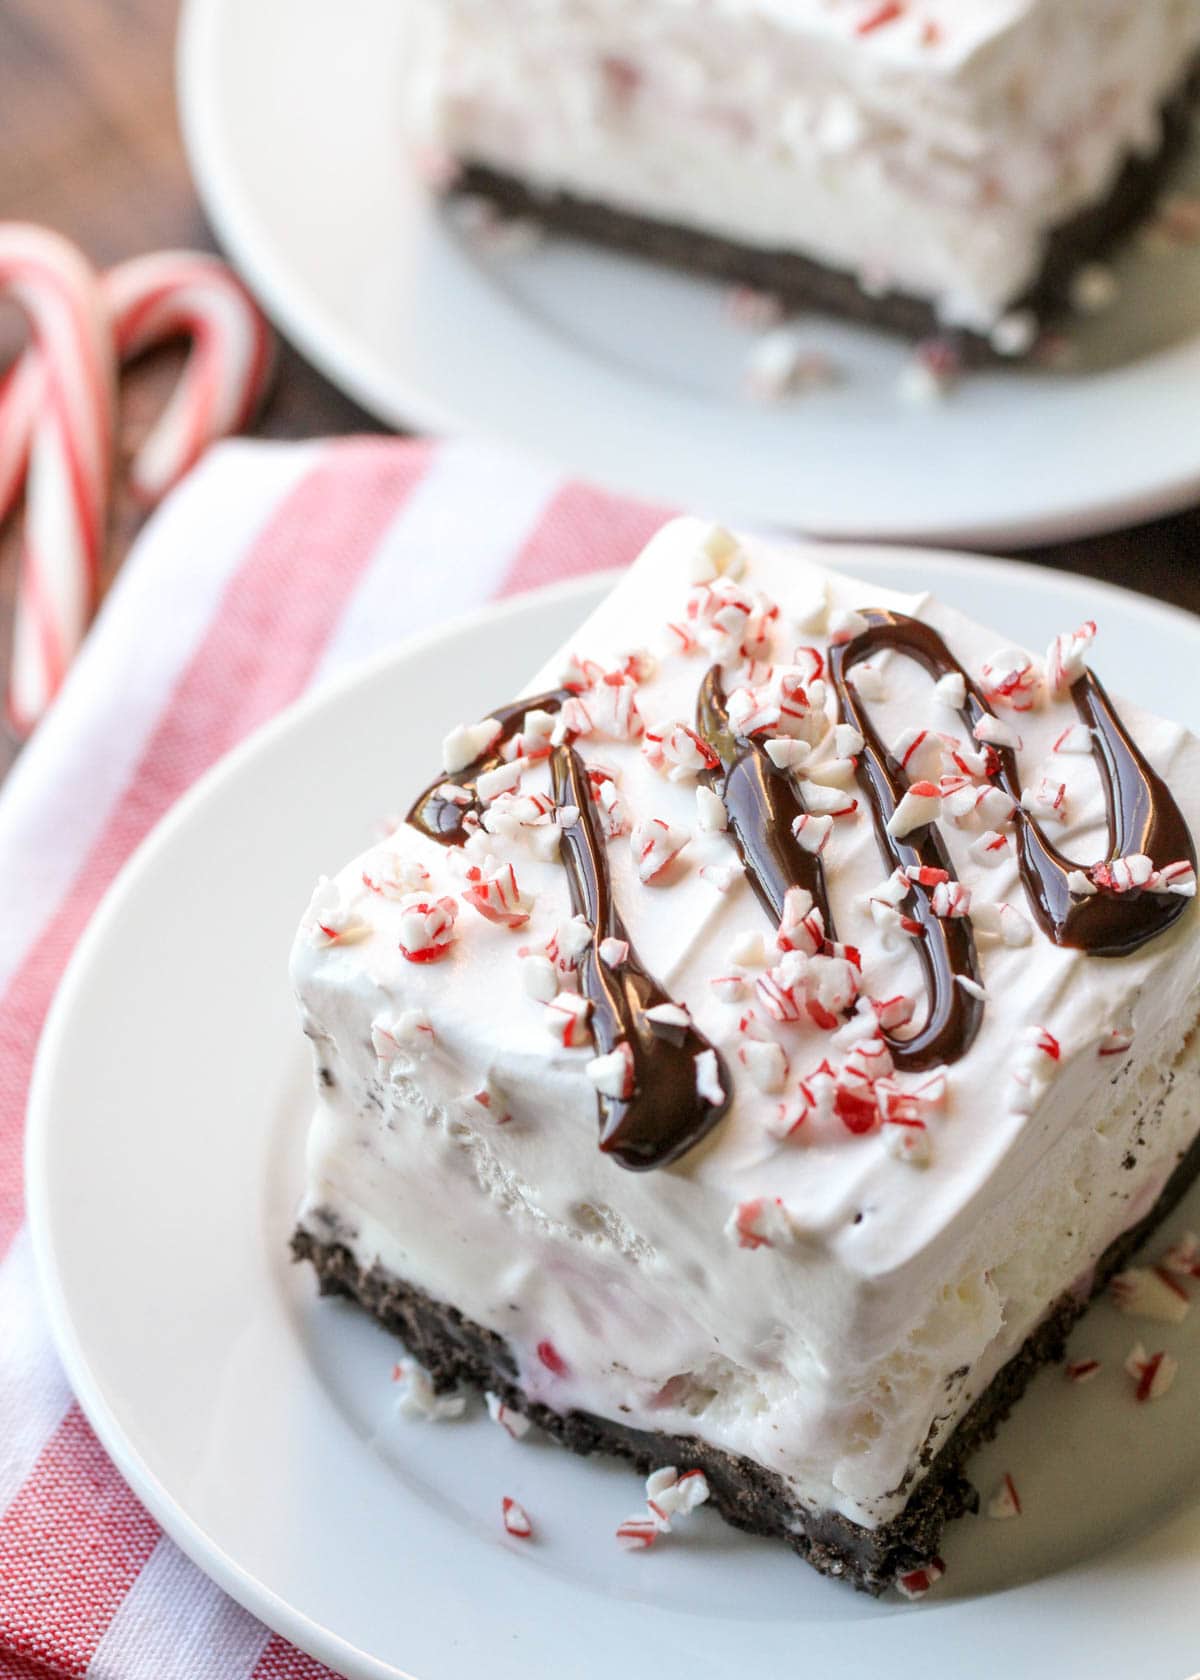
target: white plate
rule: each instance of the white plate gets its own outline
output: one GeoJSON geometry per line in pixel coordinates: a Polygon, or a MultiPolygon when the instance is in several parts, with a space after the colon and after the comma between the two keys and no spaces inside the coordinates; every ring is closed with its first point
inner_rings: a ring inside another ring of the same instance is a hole
{"type": "MultiPolygon", "coordinates": [[[[351,1676],[455,1680],[646,1676],[677,1680],[738,1673],[918,1677],[961,1673],[969,1640],[972,1679],[1179,1680],[1197,1661],[1195,1578],[1200,1559],[1200,1434],[1194,1427],[1200,1324],[1161,1333],[1185,1363],[1177,1389],[1151,1408],[1133,1405],[1119,1363],[1132,1340],[1130,1323],[1098,1307],[1081,1340],[1107,1361],[1102,1378],[1083,1391],[1047,1372],[978,1469],[984,1487],[1006,1467],[1016,1473],[1028,1514],[1007,1524],[965,1518],[947,1537],[948,1578],[918,1607],[870,1601],[807,1570],[782,1547],[744,1538],[705,1511],[653,1554],[620,1553],[612,1531],[636,1504],[638,1484],[627,1468],[577,1459],[543,1441],[512,1442],[481,1415],[460,1424],[405,1421],[394,1416],[390,1371],[397,1344],[352,1307],[316,1300],[311,1274],[285,1255],[310,1105],[308,1061],[286,980],[289,939],[317,871],[333,869],[428,774],[448,722],[484,712],[518,685],[601,594],[595,578],[513,603],[377,661],[283,717],[209,775],[171,814],[120,877],[81,943],[44,1032],[31,1101],[27,1180],[36,1250],[57,1341],[84,1409],[127,1479],[174,1539],[235,1596],[287,1637],[351,1676]],[[542,1538],[527,1547],[502,1535],[498,1508],[506,1492],[527,1504],[542,1538]]],[[[1144,699],[1200,722],[1200,637],[1195,620],[1130,596],[1004,563],[876,553],[859,569],[885,583],[926,587],[1036,645],[1092,611],[1102,615],[1104,666],[1144,699]]]]}
{"type": "Polygon", "coordinates": [[[973,378],[952,402],[920,410],[902,405],[894,390],[905,352],[881,335],[814,319],[811,339],[848,367],[846,385],[777,408],[759,408],[738,395],[748,335],[726,319],[723,288],[559,239],[516,261],[484,258],[433,212],[405,159],[400,108],[402,0],[188,0],[181,42],[180,93],[185,136],[201,193],[220,236],[281,324],[325,373],[390,424],[487,434],[656,501],[744,521],[839,536],[851,534],[1007,547],[1124,525],[1189,503],[1200,494],[1200,250],[1163,262],[1131,257],[1120,306],[1085,333],[1085,370],[1071,376],[1001,371],[973,378]]]}

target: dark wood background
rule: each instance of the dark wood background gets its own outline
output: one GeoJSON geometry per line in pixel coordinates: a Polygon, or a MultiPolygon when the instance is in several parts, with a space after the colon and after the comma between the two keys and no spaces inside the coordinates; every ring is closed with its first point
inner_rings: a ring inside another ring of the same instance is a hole
{"type": "MultiPolygon", "coordinates": [[[[179,136],[173,94],[173,55],[177,0],[0,0],[0,217],[41,221],[76,239],[99,265],[166,245],[212,246],[188,173],[179,136]]],[[[1037,551],[1037,560],[1106,579],[1200,611],[1200,509],[1124,532],[1037,551]]],[[[273,396],[257,427],[264,436],[299,437],[377,428],[372,421],[285,346],[273,396]]],[[[127,454],[158,406],[179,365],[176,353],[164,351],[135,372],[124,391],[122,447],[127,454]]],[[[9,530],[0,543],[0,686],[8,660],[16,532],[9,530]]],[[[136,531],[137,514],[126,498],[117,499],[108,572],[115,570],[136,531]]],[[[0,305],[0,365],[20,341],[20,322],[0,305]]],[[[15,744],[0,740],[0,775],[10,764],[15,744]]]]}

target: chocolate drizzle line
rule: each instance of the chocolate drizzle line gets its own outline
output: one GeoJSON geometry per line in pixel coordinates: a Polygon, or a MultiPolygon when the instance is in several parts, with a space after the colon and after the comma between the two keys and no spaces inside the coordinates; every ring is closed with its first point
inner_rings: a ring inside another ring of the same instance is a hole
{"type": "MultiPolygon", "coordinates": [[[[993,747],[998,766],[992,779],[1014,801],[1018,862],[1024,890],[1041,929],[1053,943],[1101,957],[1127,956],[1161,934],[1186,911],[1185,897],[1136,889],[1120,894],[1101,884],[1094,896],[1071,898],[1067,873],[1083,866],[1067,858],[1047,840],[1039,824],[1023,807],[1015,753],[1007,747],[993,747]]],[[[1123,726],[1097,677],[1087,670],[1070,688],[1077,714],[1088,729],[1105,796],[1108,831],[1105,864],[1138,852],[1148,857],[1156,870],[1186,859],[1195,869],[1197,856],[1187,824],[1165,783],[1149,766],[1123,726]]],[[[869,628],[843,647],[831,648],[831,670],[846,717],[864,734],[871,748],[858,772],[872,777],[871,758],[886,758],[857,696],[844,680],[852,667],[878,651],[893,650],[915,659],[934,679],[953,673],[963,677],[967,698],[960,714],[968,731],[990,710],[983,696],[932,628],[904,615],[875,610],[865,613],[869,628]]],[[[882,825],[875,805],[877,830],[882,825]]]]}
{"type": "MultiPolygon", "coordinates": [[[[556,803],[578,808],[578,821],[561,831],[560,856],[567,874],[573,911],[588,920],[594,935],[578,960],[581,991],[592,1005],[590,1024],[598,1054],[609,1054],[620,1042],[628,1043],[633,1060],[632,1093],[626,1100],[599,1094],[600,1148],[629,1170],[644,1170],[669,1164],[696,1145],[728,1110],[731,1083],[727,1068],[715,1050],[724,1098],[715,1105],[696,1091],[696,1056],[715,1047],[692,1025],[677,1029],[647,1020],[646,1010],[673,1001],[638,959],[612,896],[605,842],[598,825],[591,791],[580,757],[571,746],[559,746],[550,755],[552,790],[556,803]],[[630,946],[626,960],[614,970],[599,959],[598,946],[605,937],[625,940],[630,946]]],[[[462,845],[470,831],[464,820],[469,812],[483,809],[476,797],[464,806],[441,797],[437,790],[448,781],[473,793],[479,776],[503,763],[502,746],[520,731],[524,714],[533,708],[556,713],[572,692],[564,689],[528,699],[493,713],[502,730],[488,750],[457,775],[439,778],[416,800],[406,820],[432,840],[444,845],[462,845]]]]}
{"type": "Polygon", "coordinates": [[[408,813],[407,821],[432,839],[446,845],[464,844],[470,832],[465,821],[468,814],[480,815],[484,807],[474,793],[479,776],[504,764],[502,748],[521,730],[525,713],[536,709],[555,715],[572,695],[572,690],[562,688],[516,702],[490,714],[502,727],[486,753],[475,759],[460,774],[447,774],[437,779],[418,798],[408,813]],[[442,797],[438,789],[448,784],[460,787],[472,795],[469,802],[461,804],[442,797]]]}
{"type": "MultiPolygon", "coordinates": [[[[781,920],[785,891],[797,884],[808,891],[822,914],[828,942],[837,938],[820,857],[802,849],[792,836],[792,820],[807,808],[791,774],[775,767],[762,742],[737,734],[730,724],[719,669],[714,667],[705,675],[698,698],[697,729],[717,753],[723,767],[708,778],[718,783],[727,809],[730,833],[745,865],[752,889],[774,924],[781,920]]],[[[967,919],[934,917],[927,890],[915,884],[910,915],[921,927],[915,940],[929,999],[926,1022],[916,1035],[902,1040],[883,1033],[896,1067],[911,1072],[957,1059],[970,1046],[982,1021],[983,1005],[955,981],[960,974],[978,983],[979,973],[972,929],[967,919]]],[[[847,697],[841,671],[831,672],[849,718],[864,736],[865,746],[857,771],[859,784],[873,812],[878,842],[890,869],[919,864],[953,872],[943,840],[935,825],[927,825],[899,841],[886,832],[886,824],[908,785],[904,771],[886,754],[868,720],[857,714],[857,696],[847,697]]]]}
{"type": "Polygon", "coordinates": [[[607,1054],[624,1041],[633,1053],[633,1094],[626,1100],[599,1095],[601,1150],[612,1154],[625,1168],[640,1170],[666,1165],[696,1145],[729,1108],[729,1074],[716,1051],[723,1100],[715,1105],[697,1092],[695,1057],[714,1046],[693,1026],[669,1028],[646,1019],[646,1010],[673,1000],[640,963],[612,896],[606,851],[582,762],[573,747],[558,747],[551,757],[552,790],[557,804],[577,807],[580,818],[561,832],[561,857],[567,872],[573,909],[593,926],[593,939],[578,961],[581,990],[593,1005],[590,1021],[598,1053],[607,1054]],[[613,970],[600,961],[598,946],[607,937],[630,942],[629,956],[613,970]]]}

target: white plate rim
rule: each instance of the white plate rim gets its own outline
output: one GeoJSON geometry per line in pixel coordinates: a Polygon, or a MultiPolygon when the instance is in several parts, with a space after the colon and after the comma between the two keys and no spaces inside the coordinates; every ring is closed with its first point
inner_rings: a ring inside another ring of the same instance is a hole
{"type": "MultiPolygon", "coordinates": [[[[297,700],[233,748],[186,791],[131,854],[111,883],[74,949],[56,991],[40,1038],[29,1092],[24,1150],[26,1213],[43,1304],[52,1337],[82,1411],[119,1472],[162,1529],[199,1568],[267,1626],[336,1671],[352,1660],[355,1673],[394,1680],[419,1680],[320,1625],[249,1572],[211,1540],[161,1480],[146,1468],[130,1445],[109,1400],[93,1376],[83,1334],[61,1282],[55,1253],[53,1185],[46,1165],[54,1124],[52,1090],[56,1062],[69,1048],[71,1019],[78,999],[86,993],[93,955],[103,948],[145,869],[202,810],[215,789],[332,701],[369,682],[379,672],[476,629],[536,611],[538,606],[597,600],[620,574],[619,569],[594,572],[513,596],[417,634],[361,662],[297,700]]],[[[863,545],[856,554],[881,569],[902,575],[917,559],[927,571],[962,569],[1040,592],[1087,590],[1095,601],[1200,635],[1200,617],[1126,589],[1016,560],[863,545]]]]}
{"type": "MultiPolygon", "coordinates": [[[[365,409],[395,428],[484,435],[499,445],[507,442],[494,423],[482,424],[403,369],[383,370],[368,344],[321,302],[274,244],[240,178],[231,146],[226,146],[211,89],[216,51],[232,0],[183,0],[176,58],[176,92],[182,133],[192,173],[211,223],[267,308],[315,367],[365,409]]],[[[1184,510],[1200,499],[1200,451],[1195,464],[1181,464],[1135,487],[1109,492],[1100,484],[1063,507],[1032,507],[1005,517],[960,518],[933,523],[891,513],[859,527],[849,515],[806,529],[807,534],[832,540],[894,541],[952,548],[1018,549],[1095,536],[1184,510]]],[[[523,451],[549,466],[565,466],[550,446],[524,441],[523,451]]],[[[644,483],[622,487],[632,494],[655,500],[654,488],[644,483]]],[[[587,460],[567,460],[565,469],[587,475],[587,460]]],[[[753,508],[725,510],[753,524],[753,508]]],[[[1191,347],[1200,355],[1200,336],[1191,347]]]]}

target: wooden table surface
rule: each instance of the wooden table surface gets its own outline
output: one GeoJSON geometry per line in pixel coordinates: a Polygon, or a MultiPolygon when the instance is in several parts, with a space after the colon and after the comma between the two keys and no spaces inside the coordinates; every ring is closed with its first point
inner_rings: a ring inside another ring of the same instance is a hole
{"type": "MultiPolygon", "coordinates": [[[[0,219],[21,218],[48,224],[77,240],[99,265],[167,245],[213,246],[183,158],[173,98],[173,55],[177,0],[0,0],[0,219]]],[[[1118,583],[1200,612],[1200,508],[1175,517],[1114,534],[1038,550],[1036,560],[1118,583]]],[[[289,438],[377,429],[374,422],[285,346],[274,393],[256,429],[265,436],[289,438]]],[[[122,451],[127,454],[155,412],[178,367],[178,354],[166,350],[135,371],[127,384],[122,413],[122,451]]],[[[9,645],[16,534],[10,529],[0,542],[0,684],[3,680],[9,645]]],[[[123,498],[116,508],[108,574],[115,569],[137,528],[137,511],[123,498]]],[[[20,324],[12,311],[0,306],[0,367],[20,341],[20,324]]],[[[0,775],[10,764],[15,744],[0,740],[0,775]]]]}

